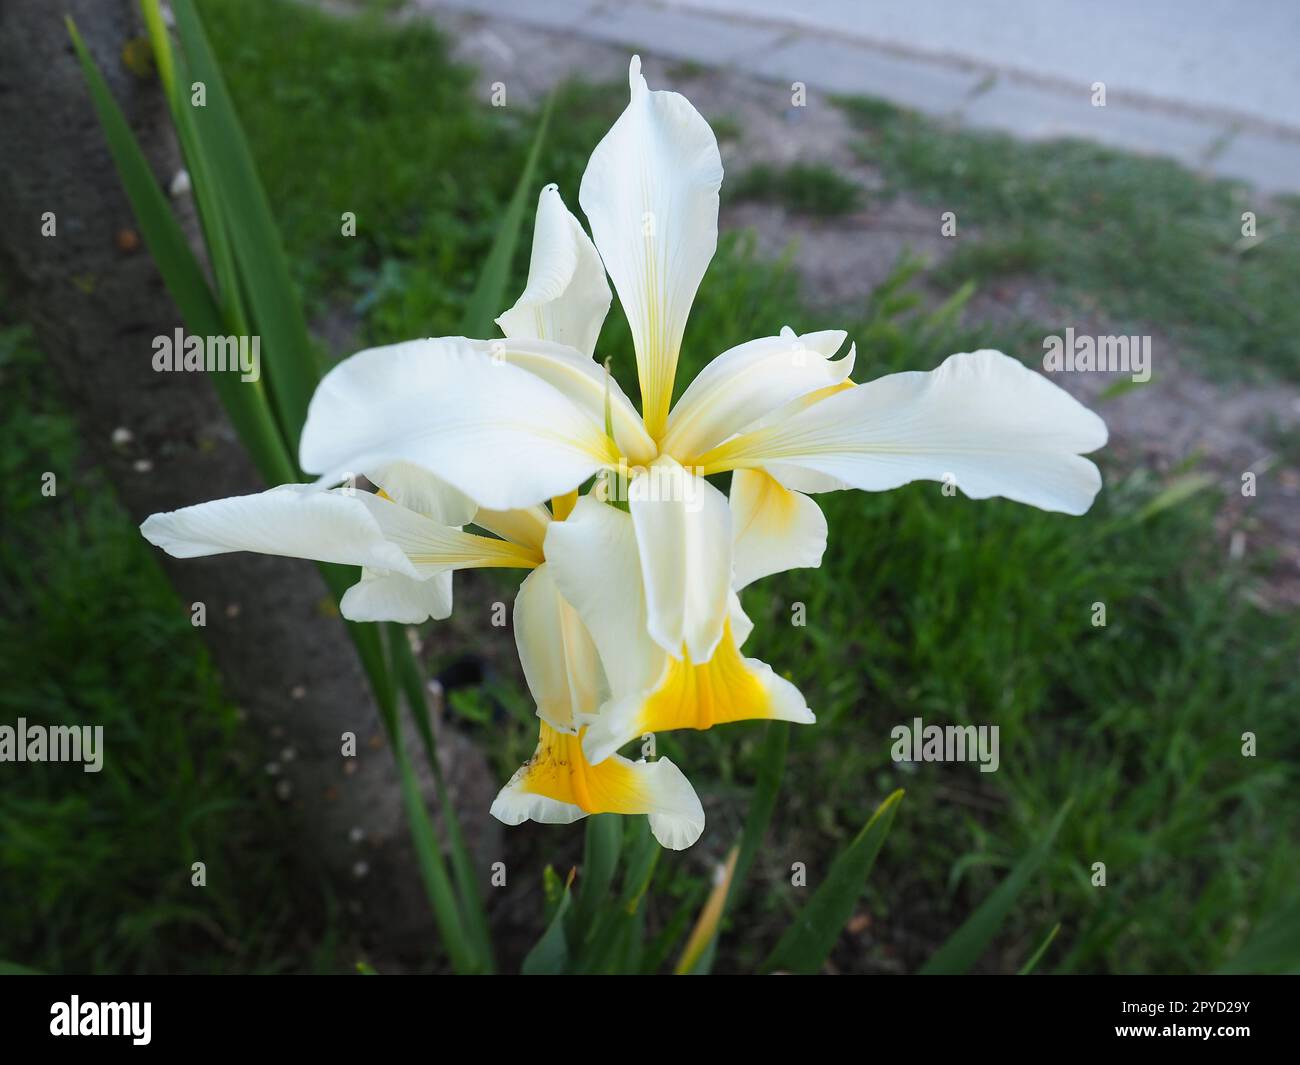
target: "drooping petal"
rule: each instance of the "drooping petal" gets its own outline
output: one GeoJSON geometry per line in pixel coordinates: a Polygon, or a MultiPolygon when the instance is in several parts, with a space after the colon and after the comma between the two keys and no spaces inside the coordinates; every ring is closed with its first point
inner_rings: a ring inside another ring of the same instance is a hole
{"type": "Polygon", "coordinates": [[[647,462],[657,454],[656,446],[634,406],[607,370],[570,347],[543,340],[508,339],[490,342],[488,349],[493,358],[524,369],[552,385],[588,416],[593,423],[604,428],[608,414],[615,441],[621,453],[633,464],[647,462]]]}
{"type": "Polygon", "coordinates": [[[660,450],[685,461],[708,450],[756,420],[802,396],[842,383],[852,371],[855,359],[855,348],[839,361],[830,361],[846,340],[844,331],[823,331],[798,336],[787,328],[778,336],[762,338],[734,347],[713,359],[690,384],[671,412],[660,450]]]}
{"type": "Polygon", "coordinates": [[[452,609],[452,573],[448,571],[418,580],[395,574],[381,574],[363,568],[360,581],[345,592],[340,603],[340,612],[344,618],[356,622],[396,622],[406,624],[419,624],[427,620],[441,620],[450,616],[452,609]]]}
{"type": "Polygon", "coordinates": [[[648,630],[657,643],[676,658],[688,653],[695,661],[707,661],[721,637],[732,579],[732,544],[731,517],[725,496],[701,477],[683,468],[670,456],[662,456],[632,480],[628,494],[646,593],[648,630]]]}
{"type": "Polygon", "coordinates": [[[596,643],[612,696],[591,721],[583,739],[589,763],[599,765],[625,743],[649,731],[706,727],[725,722],[761,717],[811,723],[815,719],[797,689],[759,661],[741,657],[737,648],[751,628],[733,592],[727,596],[728,612],[718,646],[709,662],[696,666],[689,657],[678,662],[648,636],[640,561],[629,515],[584,496],[569,519],[549,527],[546,544],[547,564],[563,597],[576,609],[596,643]]]}
{"type": "Polygon", "coordinates": [[[460,527],[474,520],[476,505],[468,496],[423,468],[407,462],[398,461],[365,471],[366,478],[381,489],[386,496],[401,506],[414,511],[442,525],[460,527]]]}
{"type": "Polygon", "coordinates": [[[661,845],[676,850],[687,848],[699,838],[704,826],[704,811],[693,789],[679,769],[669,759],[635,763],[616,755],[595,766],[584,759],[580,735],[556,730],[542,720],[538,747],[532,758],[519,769],[493,802],[490,813],[504,823],[514,825],[526,820],[565,824],[595,813],[648,814],[652,832],[661,845]]]}
{"type": "Polygon", "coordinates": [[[781,720],[804,724],[815,722],[815,716],[797,688],[760,660],[742,657],[728,621],[719,645],[709,661],[696,665],[689,656],[681,660],[663,656],[664,671],[652,689],[616,698],[603,707],[584,734],[584,750],[589,761],[597,765],[628,741],[649,733],[682,729],[706,730],[714,726],[746,720],[781,720]]]}
{"type": "Polygon", "coordinates": [[[307,485],[284,485],[261,493],[221,499],[151,516],[140,526],[145,538],[174,557],[189,558],[239,551],[246,551],[365,567],[418,580],[420,574],[398,545],[390,541],[379,523],[362,501],[365,492],[323,491],[307,485]]]}
{"type": "Polygon", "coordinates": [[[376,470],[397,460],[423,467],[484,506],[504,510],[532,505],[574,488],[601,467],[617,463],[618,457],[603,428],[551,384],[491,353],[487,342],[445,337],[365,350],[343,361],[325,376],[312,398],[301,440],[301,467],[330,481],[352,472],[376,470]]]}
{"type": "Polygon", "coordinates": [[[557,591],[551,566],[544,565],[530,573],[521,586],[515,602],[513,621],[515,637],[522,668],[539,716],[557,729],[572,730],[586,716],[596,712],[607,695],[603,672],[594,643],[577,613],[557,591]]]}
{"type": "Polygon", "coordinates": [[[388,541],[400,548],[419,577],[461,569],[478,568],[518,568],[531,569],[541,564],[543,558],[536,549],[493,537],[486,537],[439,524],[378,495],[357,492],[357,497],[374,518],[388,541]]]}
{"type": "Polygon", "coordinates": [[[641,74],[639,57],[632,57],[629,73],[632,101],[594,151],[581,182],[579,200],[591,226],[593,238],[618,293],[632,330],[645,420],[652,436],[659,437],[667,417],[684,326],[699,284],[716,249],[719,195],[723,172],[717,142],[707,122],[683,96],[670,92],[649,90],[641,74]]]}
{"type": "Polygon", "coordinates": [[[762,470],[737,469],[733,473],[729,495],[734,538],[734,587],[738,590],[763,577],[794,568],[820,566],[827,542],[827,522],[818,505],[806,495],[786,489],[774,478],[762,470]]]}
{"type": "Polygon", "coordinates": [[[543,188],[538,201],[527,284],[515,305],[495,320],[507,337],[549,340],[572,347],[591,359],[612,298],[600,256],[582,226],[565,205],[554,183],[543,188]]]}
{"type": "Polygon", "coordinates": [[[1078,515],[1087,511],[1102,483],[1096,465],[1080,456],[1103,446],[1108,436],[1103,420],[1049,380],[1000,352],[986,350],[950,356],[936,371],[898,373],[827,397],[785,421],[733,437],[697,460],[709,474],[725,469],[764,468],[781,479],[783,470],[797,469],[866,491],[886,490],[917,480],[948,481],[975,500],[1000,496],[1048,510],[1078,515]]]}

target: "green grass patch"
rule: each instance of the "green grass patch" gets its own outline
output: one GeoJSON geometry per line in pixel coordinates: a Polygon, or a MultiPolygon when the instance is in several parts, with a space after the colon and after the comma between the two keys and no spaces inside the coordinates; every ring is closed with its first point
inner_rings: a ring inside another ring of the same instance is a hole
{"type": "Polygon", "coordinates": [[[724,184],[724,192],[729,200],[737,202],[748,200],[776,203],[795,213],[823,217],[834,217],[850,213],[857,209],[862,197],[861,189],[853,182],[843,177],[833,168],[824,164],[796,163],[782,166],[758,162],[724,184]]]}
{"type": "Polygon", "coordinates": [[[1300,212],[1294,197],[1264,197],[1235,182],[1205,179],[1169,160],[1134,156],[1073,139],[1029,144],[1000,134],[954,130],[938,122],[870,99],[847,98],[836,101],[863,132],[859,156],[881,169],[890,187],[957,214],[959,241],[964,231],[979,234],[972,243],[962,243],[939,277],[950,284],[1008,274],[1036,274],[1099,301],[1106,311],[1121,319],[1146,321],[1190,344],[1208,369],[1227,375],[1276,375],[1300,381],[1300,305],[1292,295],[1300,267],[1300,212]],[[1253,212],[1258,240],[1243,239],[1244,213],[1253,212]]]}

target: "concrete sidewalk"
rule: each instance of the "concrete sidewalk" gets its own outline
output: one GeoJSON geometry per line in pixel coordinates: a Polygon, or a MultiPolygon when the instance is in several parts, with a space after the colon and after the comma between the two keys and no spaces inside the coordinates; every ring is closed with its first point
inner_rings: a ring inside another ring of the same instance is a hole
{"type": "Polygon", "coordinates": [[[418,8],[457,10],[522,22],[677,59],[737,69],[774,82],[797,82],[830,93],[872,95],[930,115],[1032,139],[1075,136],[1131,151],[1169,156],[1200,172],[1246,180],[1265,192],[1300,192],[1300,6],[1286,0],[1205,0],[1200,5],[1172,0],[987,0],[969,5],[950,0],[912,0],[907,5],[868,0],[540,0],[416,0],[418,8]],[[1096,82],[1105,84],[1105,106],[1094,104],[1096,82]]]}

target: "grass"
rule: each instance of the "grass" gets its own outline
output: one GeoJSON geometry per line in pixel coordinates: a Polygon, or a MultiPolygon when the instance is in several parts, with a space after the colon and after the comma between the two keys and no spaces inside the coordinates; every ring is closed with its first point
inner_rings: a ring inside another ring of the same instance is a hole
{"type": "MultiPolygon", "coordinates": [[[[853,971],[915,970],[1041,834],[1067,796],[1075,803],[1044,871],[1021,900],[983,966],[1014,972],[1058,919],[1065,927],[1038,970],[1077,972],[1205,972],[1232,957],[1252,928],[1296,899],[1300,814],[1295,803],[1300,687],[1294,668],[1300,625],[1259,611],[1240,592],[1252,575],[1224,561],[1213,534],[1214,497],[1203,493],[1172,507],[1151,507],[1166,487],[1148,474],[1108,468],[1100,504],[1082,520],[941,494],[937,485],[818,497],[832,528],[825,564],[762,581],[744,599],[758,627],[746,650],[793,678],[819,715],[818,725],[794,730],[785,786],[745,902],[723,941],[719,968],[744,971],[771,945],[803,896],[790,883],[791,862],[806,862],[810,886],[890,789],[908,791],[855,923],[833,955],[837,968],[853,971]],[[932,723],[999,724],[1002,769],[981,775],[973,765],[897,765],[889,759],[890,728],[919,716],[932,723]],[[1258,757],[1241,757],[1241,732],[1259,736],[1258,757]],[[1089,883],[1096,861],[1106,862],[1107,887],[1089,883]],[[1107,626],[1092,626],[1093,603],[1106,604],[1107,626]],[[793,603],[805,604],[807,626],[791,625],[793,603]]],[[[453,331],[529,132],[528,112],[489,110],[432,32],[340,22],[295,4],[228,0],[202,4],[302,282],[319,304],[351,307],[362,339],[377,343],[453,331]],[[337,215],[358,211],[358,237],[339,237],[337,215]]],[[[100,966],[139,967],[150,937],[120,921],[117,900],[146,895],[157,920],[190,897],[183,886],[157,888],[192,848],[173,825],[189,810],[208,854],[240,846],[221,826],[231,803],[256,794],[260,817],[274,804],[237,760],[241,742],[200,652],[152,562],[99,487],[94,507],[62,513],[63,546],[31,503],[20,517],[35,551],[6,560],[6,581],[25,565],[33,576],[15,594],[27,621],[14,631],[19,698],[54,691],[70,721],[83,700],[135,733],[152,766],[197,764],[185,788],[168,772],[117,790],[111,816],[152,832],[150,847],[79,849],[73,835],[86,807],[60,776],[26,797],[27,867],[37,871],[42,919],[101,951],[100,966]],[[77,646],[92,696],[60,683],[67,646],[77,646]]],[[[786,263],[759,260],[745,235],[725,236],[690,317],[678,391],[714,352],[780,328],[847,328],[860,347],[860,378],[936,365],[948,352],[1001,340],[960,326],[959,302],[927,314],[914,290],[918,264],[905,263],[888,286],[835,313],[809,310],[786,263]]],[[[1062,236],[1085,224],[1118,230],[1103,206],[1072,202],[1099,190],[1041,159],[1042,179],[957,137],[893,124],[911,121],[882,109],[873,142],[897,179],[927,195],[949,196],[945,143],[970,179],[951,206],[989,235],[998,213],[1058,218],[1062,236]]],[[[659,740],[702,791],[711,825],[697,848],[658,862],[651,923],[689,922],[744,817],[762,728],[745,725],[659,740]]],[[[1098,194],[1131,223],[1152,199],[1167,226],[1191,228],[1144,245],[1121,233],[1136,308],[1172,298],[1162,261],[1203,234],[1208,200],[1229,192],[1167,175],[1148,188],[1146,166],[1117,160],[1101,172],[1124,175],[1098,194]]],[[[307,944],[288,957],[274,916],[320,893],[309,877],[267,877],[253,859],[248,892],[231,896],[224,913],[225,966],[314,963],[307,944]]],[[[454,694],[454,708],[504,780],[536,741],[527,698],[512,666],[454,694]]],[[[622,106],[622,89],[573,85],[563,88],[540,182],[556,181],[571,207],[587,154],[622,106]]],[[[508,632],[487,628],[474,600],[509,599],[511,584],[491,577],[460,582],[458,618],[426,633],[438,669],[470,647],[495,662],[513,658],[508,632]]],[[[68,421],[42,401],[5,435],[32,441],[4,482],[11,507],[51,447],[74,448],[68,421]]],[[[513,877],[541,882],[541,864],[578,853],[580,832],[506,830],[513,877]]],[[[628,325],[615,308],[600,340],[624,386],[636,392],[628,325]]],[[[38,933],[14,945],[11,959],[54,969],[68,958],[38,933]]],[[[981,278],[1001,262],[1045,268],[1028,236],[1016,254],[985,249],[981,278]]],[[[1076,254],[1081,285],[1113,254],[1099,238],[1076,254]]],[[[149,963],[186,967],[193,959],[162,945],[149,963]]],[[[514,264],[521,283],[529,249],[514,264]]]]}
{"type": "Polygon", "coordinates": [[[748,200],[777,203],[794,213],[823,217],[834,217],[850,213],[857,209],[861,200],[861,189],[853,182],[843,177],[833,168],[824,164],[793,163],[782,166],[759,163],[749,167],[724,188],[730,200],[738,202],[748,200]]]}
{"type": "Polygon", "coordinates": [[[1068,292],[1096,300],[1113,316],[1150,322],[1188,342],[1209,369],[1228,376],[1267,373],[1300,381],[1300,304],[1293,298],[1294,280],[1300,273],[1300,207],[1295,198],[1266,198],[1235,182],[1203,179],[1171,161],[1125,154],[1078,140],[1024,143],[1004,135],[959,130],[872,99],[844,98],[836,101],[863,133],[858,154],[882,170],[889,187],[956,213],[960,230],[978,235],[962,244],[938,277],[949,284],[1007,274],[1030,274],[1058,283],[1068,292]],[[1253,212],[1258,240],[1243,238],[1243,213],[1253,212]]]}

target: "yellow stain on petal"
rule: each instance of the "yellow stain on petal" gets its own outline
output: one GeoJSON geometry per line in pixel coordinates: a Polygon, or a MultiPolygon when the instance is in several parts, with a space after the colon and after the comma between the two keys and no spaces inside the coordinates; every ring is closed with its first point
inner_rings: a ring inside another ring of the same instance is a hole
{"type": "MultiPolygon", "coordinates": [[[[745,497],[746,510],[736,518],[734,538],[737,542],[756,525],[760,525],[776,537],[788,534],[794,527],[798,514],[799,501],[797,496],[764,471],[760,470],[738,470],[733,476],[759,479],[757,488],[752,495],[745,497]]],[[[736,498],[736,492],[733,486],[732,498],[736,498]]]]}
{"type": "Polygon", "coordinates": [[[766,688],[740,654],[727,620],[719,645],[708,662],[694,665],[684,647],[682,660],[670,660],[664,679],[643,705],[638,722],[638,732],[668,731],[675,729],[705,730],[715,725],[743,720],[771,718],[773,711],[773,701],[766,688]]]}
{"type": "Polygon", "coordinates": [[[646,813],[652,806],[651,799],[632,763],[619,757],[611,757],[594,766],[587,762],[582,750],[582,735],[562,732],[542,721],[539,744],[519,786],[521,790],[579,807],[587,814],[607,813],[628,814],[646,813]]]}

